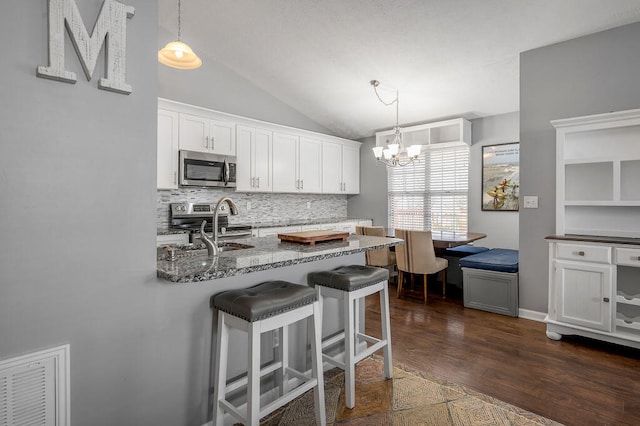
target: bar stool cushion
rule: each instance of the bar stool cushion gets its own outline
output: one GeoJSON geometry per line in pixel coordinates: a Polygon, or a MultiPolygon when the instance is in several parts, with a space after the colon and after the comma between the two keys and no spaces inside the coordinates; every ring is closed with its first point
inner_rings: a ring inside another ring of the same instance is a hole
{"type": "Polygon", "coordinates": [[[308,281],[310,285],[318,285],[333,288],[344,291],[354,291],[389,279],[389,270],[370,266],[358,265],[350,265],[340,267],[330,271],[313,272],[308,274],[308,281]]]}
{"type": "Polygon", "coordinates": [[[314,302],[318,299],[316,291],[312,288],[279,280],[274,281],[268,281],[249,288],[222,292],[214,296],[212,304],[217,309],[250,322],[258,321],[314,302]]]}

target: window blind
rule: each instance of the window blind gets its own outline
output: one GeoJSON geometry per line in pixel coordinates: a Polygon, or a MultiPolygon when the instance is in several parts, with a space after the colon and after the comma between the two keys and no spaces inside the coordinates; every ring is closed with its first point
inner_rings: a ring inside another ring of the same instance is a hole
{"type": "Polygon", "coordinates": [[[407,166],[387,169],[388,185],[388,227],[393,228],[423,230],[467,232],[468,226],[468,186],[469,146],[460,146],[428,149],[421,153],[417,162],[407,166]]]}

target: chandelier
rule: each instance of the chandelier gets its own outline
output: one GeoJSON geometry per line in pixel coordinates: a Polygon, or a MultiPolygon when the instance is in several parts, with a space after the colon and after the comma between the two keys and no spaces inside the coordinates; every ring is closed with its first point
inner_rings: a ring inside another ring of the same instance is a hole
{"type": "Polygon", "coordinates": [[[163,64],[178,69],[194,69],[199,68],[202,64],[201,60],[193,51],[190,46],[184,43],[180,40],[181,34],[181,1],[178,0],[178,9],[177,22],[178,36],[176,41],[170,42],[162,49],[158,51],[158,61],[163,64]]]}
{"type": "Polygon", "coordinates": [[[370,83],[374,91],[380,102],[387,106],[393,105],[395,102],[396,108],[396,124],[394,128],[394,140],[390,143],[387,142],[387,147],[377,146],[373,148],[374,155],[377,161],[382,163],[389,167],[405,166],[410,164],[417,160],[421,150],[421,145],[412,145],[406,148],[404,146],[398,120],[399,114],[399,91],[396,90],[396,98],[390,102],[385,102],[380,96],[377,89],[381,82],[371,79],[370,83]]]}

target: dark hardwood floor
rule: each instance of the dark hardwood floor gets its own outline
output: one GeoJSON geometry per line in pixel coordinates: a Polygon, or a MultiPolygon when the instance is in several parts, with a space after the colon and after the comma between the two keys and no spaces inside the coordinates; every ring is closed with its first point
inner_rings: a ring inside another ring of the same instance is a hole
{"type": "MultiPolygon", "coordinates": [[[[567,425],[640,425],[640,351],[578,337],[565,337],[560,341],[552,341],[545,336],[545,323],[518,318],[514,318],[463,307],[461,294],[456,294],[455,287],[447,287],[447,299],[442,299],[440,293],[429,293],[428,305],[424,305],[422,300],[411,298],[395,299],[396,286],[390,285],[390,306],[393,360],[436,377],[459,384],[567,425]]],[[[373,336],[380,336],[379,297],[370,295],[366,302],[366,330],[373,336]]]]}

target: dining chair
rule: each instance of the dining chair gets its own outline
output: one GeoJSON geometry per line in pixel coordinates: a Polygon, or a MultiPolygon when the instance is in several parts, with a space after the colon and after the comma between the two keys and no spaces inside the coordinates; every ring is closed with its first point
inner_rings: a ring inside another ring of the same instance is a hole
{"type": "Polygon", "coordinates": [[[423,231],[395,229],[395,237],[405,240],[405,244],[396,245],[396,256],[398,271],[398,275],[397,298],[401,297],[404,292],[403,284],[405,278],[404,273],[418,274],[423,275],[424,289],[424,303],[427,304],[427,278],[429,274],[435,274],[442,271],[442,290],[443,298],[446,298],[446,272],[448,265],[447,259],[436,257],[432,237],[431,231],[423,231]]]}
{"type": "MultiPolygon", "coordinates": [[[[382,267],[388,269],[391,277],[397,276],[396,261],[396,254],[387,247],[380,249],[367,251],[365,255],[366,259],[366,265],[371,266],[382,267]]],[[[356,226],[356,234],[359,235],[373,236],[386,237],[385,228],[381,226],[356,226]]]]}

